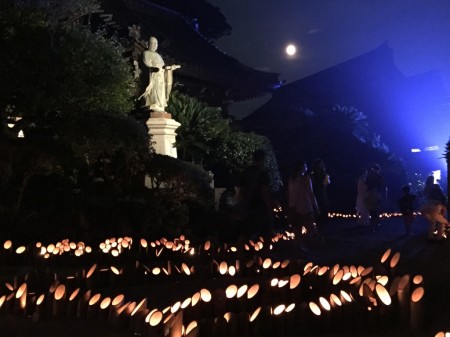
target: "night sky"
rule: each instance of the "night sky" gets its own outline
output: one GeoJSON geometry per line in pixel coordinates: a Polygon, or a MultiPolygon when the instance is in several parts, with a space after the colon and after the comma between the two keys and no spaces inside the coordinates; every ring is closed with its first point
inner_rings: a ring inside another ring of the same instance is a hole
{"type": "Polygon", "coordinates": [[[231,36],[218,39],[217,46],[229,55],[252,68],[281,74],[280,78],[291,82],[330,67],[374,49],[386,41],[393,50],[396,63],[401,72],[407,76],[438,69],[448,90],[450,87],[450,0],[267,0],[209,0],[210,3],[220,8],[232,28],[231,36]],[[294,58],[287,57],[284,50],[287,43],[295,43],[300,53],[294,58]]]}
{"type": "MultiPolygon", "coordinates": [[[[285,80],[289,83],[326,69],[375,49],[385,42],[393,49],[395,64],[405,76],[411,76],[430,71],[437,71],[441,76],[444,85],[450,93],[450,0],[252,0],[209,0],[210,3],[220,8],[232,28],[231,36],[220,38],[216,44],[223,51],[246,65],[263,71],[279,73],[281,80],[285,80]],[[299,51],[295,57],[288,57],[284,50],[289,43],[295,44],[299,51]]],[[[426,155],[433,160],[437,160],[436,169],[445,169],[445,161],[442,157],[444,147],[450,136],[450,94],[448,104],[440,110],[421,112],[421,116],[398,115],[399,124],[408,120],[407,133],[400,132],[398,141],[410,145],[404,148],[404,153],[409,152],[411,148],[424,148],[437,145],[440,149],[426,155]]],[[[229,107],[230,113],[239,119],[246,116],[268,100],[270,96],[263,98],[236,103],[229,107]]]]}

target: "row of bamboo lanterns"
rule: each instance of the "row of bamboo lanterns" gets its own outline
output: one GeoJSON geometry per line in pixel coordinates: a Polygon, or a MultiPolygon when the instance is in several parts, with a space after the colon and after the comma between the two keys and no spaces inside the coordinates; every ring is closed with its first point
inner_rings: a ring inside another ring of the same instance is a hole
{"type": "MultiPolygon", "coordinates": [[[[381,317],[394,316],[403,324],[408,324],[414,329],[420,329],[423,324],[423,300],[424,294],[423,279],[419,274],[412,278],[408,275],[399,276],[395,274],[395,269],[400,259],[400,253],[393,254],[389,248],[383,255],[380,261],[379,271],[386,271],[386,275],[379,274],[373,267],[353,266],[320,266],[308,263],[303,266],[302,275],[298,274],[272,278],[269,283],[266,279],[261,279],[260,283],[249,287],[245,285],[238,286],[233,284],[223,290],[217,289],[213,291],[214,297],[207,289],[199,294],[204,303],[212,302],[212,310],[205,310],[202,314],[210,317],[214,322],[223,322],[220,318],[228,312],[238,315],[250,312],[256,313],[259,308],[270,308],[270,317],[284,313],[303,318],[294,320],[294,326],[298,329],[295,322],[303,322],[308,328],[321,327],[323,322],[331,322],[343,317],[349,318],[355,315],[362,315],[373,322],[381,317]]],[[[57,317],[63,310],[67,316],[74,315],[76,298],[78,301],[76,307],[77,317],[104,317],[106,308],[116,301],[98,293],[91,296],[90,280],[101,271],[95,263],[82,277],[86,279],[84,295],[80,295],[81,289],[77,288],[68,296],[68,285],[57,282],[52,283],[49,293],[53,295],[51,312],[57,317]]],[[[24,283],[19,287],[16,282],[5,286],[11,292],[0,297],[0,309],[13,310],[15,314],[31,313],[36,318],[43,314],[43,302],[50,297],[43,293],[38,296],[24,283]]],[[[267,258],[257,263],[264,270],[270,270],[275,274],[283,270],[282,275],[286,274],[286,268],[290,265],[290,261],[274,262],[267,258]]],[[[191,272],[190,267],[182,265],[181,269],[187,274],[191,272]]],[[[110,268],[111,273],[119,275],[122,271],[116,268],[110,268]]],[[[219,270],[224,269],[228,271],[223,262],[217,265],[219,270]]],[[[194,320],[199,320],[202,316],[191,315],[194,320]]],[[[130,307],[122,307],[125,312],[130,311],[130,307]]],[[[211,321],[204,323],[210,326],[214,325],[211,321]]],[[[195,294],[189,302],[194,303],[195,294]]],[[[189,317],[188,309],[185,316],[189,317]]]]}

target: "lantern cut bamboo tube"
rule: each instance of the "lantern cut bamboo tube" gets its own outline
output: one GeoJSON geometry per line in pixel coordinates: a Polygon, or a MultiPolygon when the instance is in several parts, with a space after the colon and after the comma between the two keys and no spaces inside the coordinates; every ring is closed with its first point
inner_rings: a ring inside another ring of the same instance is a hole
{"type": "Polygon", "coordinates": [[[97,293],[90,298],[87,305],[87,312],[86,316],[87,318],[91,318],[93,319],[98,318],[100,304],[101,302],[101,294],[97,293]]]}
{"type": "Polygon", "coordinates": [[[425,292],[423,287],[417,287],[411,295],[410,310],[410,326],[413,331],[417,331],[423,329],[424,325],[424,296],[425,292]]]}
{"type": "Polygon", "coordinates": [[[45,315],[45,294],[42,294],[38,296],[36,300],[34,312],[32,315],[32,321],[35,322],[40,321],[45,315]]]}
{"type": "Polygon", "coordinates": [[[409,324],[410,314],[410,277],[407,273],[406,275],[402,276],[398,284],[397,293],[398,304],[399,310],[399,320],[400,324],[405,325],[409,324]]]}
{"type": "Polygon", "coordinates": [[[28,284],[24,283],[18,288],[15,295],[14,308],[14,312],[15,316],[19,316],[24,315],[26,309],[27,301],[27,285],[28,284]]]}
{"type": "Polygon", "coordinates": [[[272,305],[270,312],[271,316],[269,318],[271,321],[272,330],[273,334],[282,336],[286,336],[286,328],[285,317],[284,313],[286,308],[286,304],[277,304],[273,306],[272,305]]]}
{"type": "Polygon", "coordinates": [[[114,326],[122,328],[126,328],[128,325],[128,321],[129,317],[127,313],[127,310],[128,306],[132,304],[131,302],[127,302],[115,310],[113,310],[110,314],[109,318],[109,322],[114,326]]]}
{"type": "Polygon", "coordinates": [[[77,315],[75,315],[79,318],[84,318],[86,317],[87,309],[87,305],[89,300],[91,296],[91,290],[87,290],[78,300],[77,309],[77,315]]]}
{"type": "Polygon", "coordinates": [[[249,332],[250,336],[260,336],[261,334],[261,325],[260,314],[262,310],[262,307],[257,307],[254,311],[250,313],[249,318],[249,332]]]}
{"type": "Polygon", "coordinates": [[[106,297],[100,302],[99,309],[99,319],[103,321],[107,321],[109,316],[110,308],[110,306],[112,301],[110,297],[106,297]]]}
{"type": "Polygon", "coordinates": [[[230,312],[226,312],[228,313],[225,313],[224,317],[227,322],[227,336],[230,337],[240,337],[239,333],[238,332],[238,326],[239,322],[238,321],[238,316],[236,313],[230,312]]]}
{"type": "Polygon", "coordinates": [[[147,305],[147,300],[148,299],[144,298],[137,304],[131,312],[130,315],[130,324],[131,328],[135,335],[141,335],[145,320],[147,305]]]}
{"type": "Polygon", "coordinates": [[[249,312],[254,311],[257,307],[261,305],[261,295],[260,286],[257,282],[248,288],[246,293],[243,297],[239,304],[240,310],[240,311],[244,311],[249,312]]]}
{"type": "Polygon", "coordinates": [[[212,296],[209,290],[205,288],[204,288],[200,290],[200,299],[201,299],[198,304],[199,308],[198,309],[201,316],[202,317],[211,319],[213,317],[212,296]]]}
{"type": "Polygon", "coordinates": [[[168,337],[180,337],[182,336],[183,326],[183,310],[179,310],[176,312],[172,313],[171,319],[168,323],[168,337]]]}
{"type": "Polygon", "coordinates": [[[150,312],[150,310],[146,308],[141,308],[143,309],[140,309],[131,317],[130,324],[132,327],[133,334],[136,336],[140,336],[144,337],[148,335],[148,325],[146,321],[146,317],[150,312]]]}
{"type": "Polygon", "coordinates": [[[56,288],[56,289],[54,293],[53,300],[53,310],[52,312],[54,317],[60,317],[65,315],[66,299],[66,290],[65,285],[61,284],[56,288]]]}
{"type": "Polygon", "coordinates": [[[147,335],[150,337],[157,337],[164,336],[164,330],[162,322],[163,322],[163,313],[160,311],[155,309],[149,312],[148,316],[147,335]]]}
{"type": "Polygon", "coordinates": [[[81,288],[76,288],[70,295],[67,303],[67,307],[66,316],[70,318],[76,316],[77,312],[78,300],[80,289],[81,288]]]}
{"type": "Polygon", "coordinates": [[[185,332],[185,337],[198,337],[199,333],[198,323],[195,321],[191,321],[187,326],[185,332]]]}
{"type": "Polygon", "coordinates": [[[392,257],[389,264],[389,273],[392,277],[396,275],[397,268],[400,258],[400,254],[401,253],[397,252],[392,257]]]}
{"type": "Polygon", "coordinates": [[[118,316],[117,312],[119,309],[124,303],[124,295],[122,294],[120,294],[113,298],[109,307],[109,311],[108,320],[110,322],[117,316],[118,316]]]}

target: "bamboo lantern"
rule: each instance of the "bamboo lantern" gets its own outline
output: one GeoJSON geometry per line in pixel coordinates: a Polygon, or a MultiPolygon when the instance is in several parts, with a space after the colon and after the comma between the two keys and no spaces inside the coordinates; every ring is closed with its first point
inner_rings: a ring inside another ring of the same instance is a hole
{"type": "Polygon", "coordinates": [[[270,326],[272,326],[273,332],[273,334],[284,336],[286,335],[285,324],[285,315],[286,305],[284,304],[280,304],[270,310],[271,312],[271,316],[269,319],[272,321],[270,326]]]}
{"type": "Polygon", "coordinates": [[[401,279],[401,277],[400,276],[396,276],[391,283],[389,291],[389,293],[391,297],[396,294],[398,289],[399,283],[401,279]]]}
{"type": "MultiPolygon", "coordinates": [[[[263,308],[262,307],[258,307],[250,316],[249,320],[250,326],[250,335],[253,336],[260,336],[261,334],[261,324],[263,308]]],[[[265,323],[269,321],[265,315],[266,321],[262,322],[265,323]]],[[[266,332],[268,331],[270,330],[266,330],[266,332]]]]}
{"type": "Polygon", "coordinates": [[[88,302],[87,311],[87,318],[98,318],[99,310],[99,306],[101,298],[101,294],[98,293],[93,296],[92,296],[88,302]]]}
{"type": "Polygon", "coordinates": [[[191,320],[197,320],[203,317],[201,315],[201,311],[200,304],[201,296],[200,292],[196,292],[191,298],[191,310],[189,310],[186,312],[193,316],[191,320]]]}
{"type": "Polygon", "coordinates": [[[360,276],[364,278],[365,277],[372,273],[373,271],[373,267],[367,267],[366,269],[365,267],[363,271],[362,269],[360,276]]]}
{"type": "Polygon", "coordinates": [[[201,303],[199,303],[200,307],[199,307],[202,317],[206,318],[211,317],[213,312],[212,308],[212,304],[211,299],[212,301],[212,295],[210,291],[204,288],[200,290],[200,293],[201,303]]]}
{"type": "Polygon", "coordinates": [[[148,245],[147,241],[143,238],[140,239],[140,244],[139,249],[141,253],[142,254],[143,254],[147,255],[148,253],[148,245]]]}
{"type": "Polygon", "coordinates": [[[74,290],[69,297],[69,299],[67,305],[67,313],[66,311],[67,317],[69,317],[70,318],[75,316],[77,312],[77,304],[78,304],[76,300],[80,290],[80,288],[78,288],[74,290]]]}
{"type": "Polygon", "coordinates": [[[418,275],[414,276],[414,277],[412,281],[414,285],[423,285],[423,276],[421,275],[418,275]]]}
{"type": "Polygon", "coordinates": [[[44,315],[44,311],[45,307],[44,304],[45,298],[45,294],[41,294],[37,299],[36,302],[35,311],[32,316],[32,321],[35,322],[39,321],[44,315]]]}
{"type": "Polygon", "coordinates": [[[391,248],[388,248],[384,253],[381,258],[380,262],[384,265],[388,259],[392,251],[391,248]]]}
{"type": "Polygon", "coordinates": [[[411,329],[416,331],[422,329],[424,324],[424,300],[423,302],[424,294],[424,287],[419,287],[415,289],[411,295],[410,310],[411,314],[410,315],[410,319],[411,329]]]}
{"type": "Polygon", "coordinates": [[[198,337],[199,332],[198,327],[198,323],[195,321],[193,321],[189,323],[185,331],[185,337],[198,337]]]}
{"type": "Polygon", "coordinates": [[[410,307],[410,276],[407,274],[400,278],[398,285],[397,292],[397,296],[399,308],[399,319],[401,324],[405,325],[409,323],[410,307]]]}
{"type": "Polygon", "coordinates": [[[18,289],[15,295],[15,308],[14,306],[15,314],[16,316],[23,315],[25,312],[26,307],[27,303],[27,284],[23,283],[18,289]]]}
{"type": "Polygon", "coordinates": [[[376,294],[377,294],[382,303],[388,306],[392,303],[391,298],[388,291],[386,289],[382,284],[376,284],[375,291],[376,289],[376,294]]]}
{"type": "Polygon", "coordinates": [[[219,272],[221,275],[225,275],[227,273],[228,269],[228,267],[227,262],[223,261],[222,261],[219,266],[219,272]]]}
{"type": "Polygon", "coordinates": [[[148,331],[148,335],[151,337],[159,337],[163,335],[163,328],[162,326],[163,314],[161,311],[155,310],[151,312],[150,311],[149,320],[148,331]]]}
{"type": "Polygon", "coordinates": [[[241,307],[241,311],[246,311],[255,310],[256,307],[260,305],[260,296],[259,289],[260,291],[260,286],[257,282],[255,284],[248,288],[247,291],[245,300],[241,300],[239,304],[241,307]]]}
{"type": "Polygon", "coordinates": [[[85,292],[81,298],[79,298],[77,310],[77,317],[80,318],[84,318],[86,317],[87,309],[87,304],[91,296],[91,290],[89,290],[85,292]]]}
{"type": "Polygon", "coordinates": [[[54,293],[53,300],[53,316],[58,317],[59,317],[63,316],[65,312],[66,300],[66,290],[65,285],[61,284],[56,288],[56,289],[54,293]]]}
{"type": "Polygon", "coordinates": [[[390,266],[390,271],[391,275],[395,275],[396,272],[396,268],[399,262],[400,258],[400,254],[401,253],[397,252],[392,257],[390,261],[389,268],[390,266]]]}
{"type": "Polygon", "coordinates": [[[99,310],[100,308],[99,315],[100,320],[104,321],[108,320],[110,310],[110,306],[112,301],[110,297],[105,297],[100,303],[99,310]]]}
{"type": "Polygon", "coordinates": [[[91,266],[91,267],[88,271],[86,275],[86,285],[87,289],[91,289],[93,285],[93,280],[92,282],[93,277],[94,276],[92,276],[97,268],[97,264],[95,264],[91,266]]]}
{"type": "Polygon", "coordinates": [[[221,311],[218,311],[214,314],[217,316],[223,315],[224,314],[226,310],[231,311],[237,311],[236,296],[238,291],[238,287],[235,284],[228,286],[225,291],[224,294],[216,294],[222,297],[218,299],[215,299],[214,302],[223,300],[223,303],[221,303],[222,309],[221,311]]]}
{"type": "Polygon", "coordinates": [[[109,307],[110,308],[108,318],[109,321],[111,321],[112,317],[116,315],[118,309],[123,305],[124,301],[124,296],[123,294],[118,294],[114,299],[113,298],[109,307]]]}
{"type": "Polygon", "coordinates": [[[149,312],[148,310],[147,312],[147,300],[148,299],[144,298],[137,304],[131,312],[130,315],[130,324],[135,335],[141,335],[144,333],[145,322],[145,316],[147,316],[149,312]]]}
{"type": "Polygon", "coordinates": [[[309,312],[308,310],[304,323],[306,324],[307,330],[317,331],[320,326],[320,324],[322,320],[322,310],[321,310],[319,305],[312,301],[308,303],[309,312]]]}
{"type": "Polygon", "coordinates": [[[226,313],[225,313],[224,317],[227,323],[227,337],[240,337],[240,335],[238,333],[238,318],[236,313],[228,312],[226,313]]]}

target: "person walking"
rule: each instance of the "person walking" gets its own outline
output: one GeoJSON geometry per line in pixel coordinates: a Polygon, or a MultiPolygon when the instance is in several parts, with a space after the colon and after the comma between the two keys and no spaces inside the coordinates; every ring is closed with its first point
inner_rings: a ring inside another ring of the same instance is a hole
{"type": "Polygon", "coordinates": [[[403,195],[398,201],[398,205],[399,209],[402,214],[405,230],[406,235],[411,235],[411,225],[414,219],[414,211],[415,207],[414,206],[416,198],[416,195],[410,193],[410,187],[405,185],[402,189],[403,195]]]}
{"type": "Polygon", "coordinates": [[[313,163],[311,173],[310,175],[314,194],[317,201],[320,212],[317,217],[317,223],[321,229],[325,224],[329,223],[329,218],[328,214],[329,208],[329,200],[327,190],[327,188],[330,183],[330,177],[325,167],[324,161],[321,159],[315,159],[313,163]]]}
{"type": "Polygon", "coordinates": [[[366,180],[368,172],[367,169],[363,168],[360,173],[357,183],[357,191],[356,204],[355,208],[358,216],[358,224],[361,226],[370,226],[370,218],[369,211],[366,206],[365,201],[367,194],[367,189],[366,180]]]}
{"type": "Polygon", "coordinates": [[[266,152],[261,149],[254,151],[252,159],[252,164],[246,168],[242,175],[239,183],[237,197],[237,211],[241,218],[244,227],[243,232],[250,238],[256,238],[262,235],[266,237],[270,236],[272,233],[273,220],[272,213],[272,204],[270,194],[270,177],[265,164],[266,152]]]}
{"type": "Polygon", "coordinates": [[[426,180],[425,186],[423,191],[423,195],[425,199],[425,204],[420,208],[421,213],[426,219],[428,223],[428,227],[427,238],[430,240],[442,240],[444,236],[445,227],[450,225],[448,221],[445,217],[447,210],[447,198],[439,185],[435,183],[434,176],[430,175],[426,180]]]}
{"type": "Polygon", "coordinates": [[[304,227],[306,236],[310,238],[320,237],[320,236],[315,224],[315,218],[319,211],[318,204],[313,192],[311,179],[307,173],[307,165],[303,159],[299,159],[296,163],[294,171],[289,179],[288,186],[288,208],[289,220],[294,229],[296,236],[302,237],[304,227]]]}
{"type": "Polygon", "coordinates": [[[380,167],[378,164],[374,164],[370,169],[367,175],[365,182],[367,186],[367,194],[365,198],[365,207],[369,210],[370,218],[370,224],[374,233],[376,229],[380,224],[379,221],[380,216],[380,212],[381,206],[383,201],[387,201],[387,188],[386,183],[384,178],[380,172],[380,167]]]}

